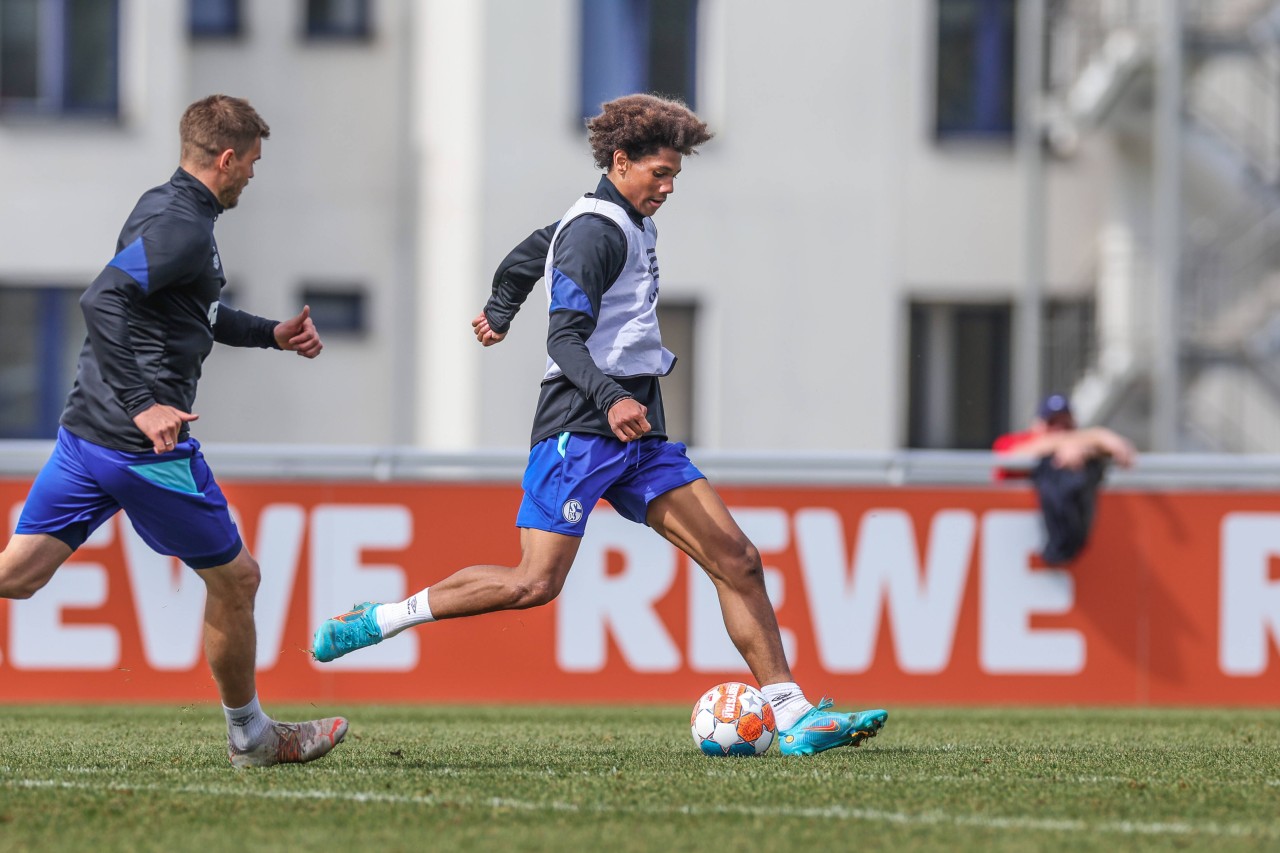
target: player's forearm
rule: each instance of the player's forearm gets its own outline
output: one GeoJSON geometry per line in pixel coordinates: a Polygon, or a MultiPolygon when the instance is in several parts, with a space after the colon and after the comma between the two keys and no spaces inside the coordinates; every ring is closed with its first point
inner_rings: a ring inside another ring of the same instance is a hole
{"type": "Polygon", "coordinates": [[[572,327],[557,327],[555,320],[558,315],[553,315],[553,324],[548,337],[548,353],[567,379],[602,412],[607,412],[610,407],[620,399],[631,395],[613,379],[605,374],[595,363],[585,343],[586,338],[572,327]]]}
{"type": "Polygon", "coordinates": [[[535,231],[508,253],[494,275],[490,297],[484,308],[484,313],[492,329],[499,334],[506,334],[514,318],[539,280],[543,277],[547,255],[556,223],[535,231]]]}
{"type": "Polygon", "coordinates": [[[228,346],[267,348],[280,348],[274,337],[275,321],[232,308],[223,303],[219,303],[213,326],[214,340],[228,346]]]}

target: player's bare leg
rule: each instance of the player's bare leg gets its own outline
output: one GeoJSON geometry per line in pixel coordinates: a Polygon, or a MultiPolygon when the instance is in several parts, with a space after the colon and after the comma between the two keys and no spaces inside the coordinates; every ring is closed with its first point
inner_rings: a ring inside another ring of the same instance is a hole
{"type": "Polygon", "coordinates": [[[14,534],[6,547],[0,554],[0,598],[17,599],[28,599],[46,585],[60,566],[70,557],[73,551],[67,544],[52,536],[45,534],[14,534]]]}
{"type": "Polygon", "coordinates": [[[221,695],[228,722],[228,754],[233,766],[244,767],[311,761],[326,754],[344,738],[348,721],[338,717],[295,723],[276,722],[263,712],[258,702],[255,683],[256,627],[254,620],[254,602],[260,580],[260,570],[256,561],[244,547],[231,563],[197,572],[206,584],[205,625],[205,654],[221,695]]]}
{"type": "Polygon", "coordinates": [[[550,603],[562,589],[581,543],[581,538],[536,529],[520,528],[522,554],[520,564],[514,568],[488,565],[479,565],[461,569],[446,579],[430,586],[430,606],[435,619],[457,618],[510,609],[524,609],[550,603]]]}
{"type": "Polygon", "coordinates": [[[737,524],[719,496],[706,480],[697,480],[662,495],[650,502],[647,521],[653,528],[701,565],[716,586],[726,629],[770,703],[778,720],[780,747],[783,754],[810,754],[845,745],[857,746],[877,733],[887,720],[887,712],[879,710],[845,713],[830,711],[831,701],[824,698],[815,708],[791,677],[772,605],[768,597],[759,553],[737,524]]]}
{"type": "Polygon", "coordinates": [[[759,553],[737,524],[715,491],[706,480],[700,479],[666,493],[650,502],[646,520],[651,527],[701,566],[715,585],[728,635],[760,685],[792,681],[791,673],[784,651],[773,607],[768,597],[759,553]]]}
{"type": "Polygon", "coordinates": [[[371,602],[358,603],[348,612],[327,620],[314,633],[312,654],[318,661],[327,662],[359,649],[379,643],[414,625],[442,619],[457,618],[504,610],[532,608],[548,603],[559,595],[581,543],[581,538],[521,527],[521,561],[517,566],[477,565],[464,568],[402,602],[387,604],[371,602]]]}
{"type": "Polygon", "coordinates": [[[256,692],[255,680],[256,630],[254,619],[254,603],[260,580],[260,569],[255,559],[243,548],[231,563],[197,572],[206,585],[204,645],[206,657],[224,704],[229,707],[239,707],[251,700],[256,692]]]}

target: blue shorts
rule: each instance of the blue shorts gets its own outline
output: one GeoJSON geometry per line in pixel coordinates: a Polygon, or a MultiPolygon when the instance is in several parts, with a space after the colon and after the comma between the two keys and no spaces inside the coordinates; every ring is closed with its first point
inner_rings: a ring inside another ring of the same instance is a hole
{"type": "Polygon", "coordinates": [[[127,452],[102,447],[60,428],[52,455],[33,483],[15,532],[21,534],[49,534],[76,550],[95,530],[122,508],[141,537],[156,552],[179,558],[194,570],[229,564],[238,554],[243,545],[222,493],[193,437],[179,443],[173,450],[163,454],[127,452]]]}
{"type": "Polygon", "coordinates": [[[636,523],[646,523],[648,503],[668,491],[705,477],[687,458],[685,445],[660,438],[643,438],[628,443],[603,435],[566,432],[540,442],[532,448],[522,484],[525,492],[517,517],[516,526],[580,537],[584,534],[587,518],[600,498],[606,499],[621,515],[636,523]]]}

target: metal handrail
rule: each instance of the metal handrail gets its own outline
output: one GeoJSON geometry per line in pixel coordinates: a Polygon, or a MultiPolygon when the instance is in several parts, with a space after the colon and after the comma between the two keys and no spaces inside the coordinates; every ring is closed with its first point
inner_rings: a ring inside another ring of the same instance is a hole
{"type": "MultiPolygon", "coordinates": [[[[225,481],[442,482],[519,483],[528,454],[522,449],[435,451],[409,447],[295,445],[208,444],[202,447],[218,477],[225,481]]],[[[1027,471],[1034,460],[997,455],[986,451],[743,451],[692,449],[689,456],[716,483],[811,486],[933,486],[1006,487],[993,481],[995,467],[1027,471]]],[[[1280,455],[1174,454],[1144,454],[1132,469],[1111,471],[1108,486],[1121,489],[1280,490],[1280,455]]],[[[50,441],[0,441],[0,478],[29,478],[37,472],[53,447],[50,441]]]]}

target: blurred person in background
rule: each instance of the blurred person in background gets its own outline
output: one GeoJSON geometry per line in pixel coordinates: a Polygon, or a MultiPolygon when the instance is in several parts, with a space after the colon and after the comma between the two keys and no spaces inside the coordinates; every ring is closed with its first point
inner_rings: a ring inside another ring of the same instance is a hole
{"type": "Polygon", "coordinates": [[[675,356],[662,346],[656,311],[659,283],[654,214],[668,201],[685,157],[711,137],[704,123],[681,103],[649,95],[631,95],[609,102],[587,125],[596,164],[604,173],[594,190],[577,201],[557,224],[536,231],[506,257],[495,276],[492,296],[472,325],[478,341],[486,347],[504,340],[511,321],[538,280],[546,279],[549,295],[548,363],[534,420],[531,451],[523,482],[525,496],[517,516],[523,558],[516,568],[480,564],[463,569],[399,603],[364,603],[318,627],[312,644],[316,660],[329,661],[425,622],[545,605],[558,595],[572,566],[590,513],[603,496],[628,520],[648,525],[697,562],[715,583],[727,630],[775,713],[781,750],[787,754],[809,754],[861,742],[877,733],[888,718],[884,710],[836,713],[827,699],[814,706],[793,680],[765,583],[760,556],[701,472],[687,458],[685,445],[668,441],[659,382],[674,366],[675,356]]]}
{"type": "Polygon", "coordinates": [[[1087,542],[1095,514],[1097,493],[1110,462],[1129,468],[1136,458],[1136,450],[1126,438],[1104,427],[1078,428],[1068,398],[1056,393],[1044,398],[1028,430],[1001,435],[992,446],[997,454],[1025,457],[1033,461],[1030,470],[999,467],[996,471],[997,480],[1028,476],[1034,485],[1045,525],[1047,541],[1040,557],[1050,566],[1063,566],[1075,559],[1087,542]]]}
{"type": "Polygon", "coordinates": [[[312,360],[323,347],[307,308],[288,321],[277,322],[239,311],[218,301],[226,279],[213,231],[217,216],[235,206],[251,178],[270,128],[246,100],[215,94],[191,105],[180,119],[181,164],[168,182],[142,195],[120,232],[115,254],[79,300],[89,329],[52,454],[33,483],[14,535],[0,556],[0,597],[25,600],[40,590],[97,528],[122,508],[141,538],[158,553],[180,558],[206,583],[204,650],[222,700],[228,731],[228,755],[233,766],[245,767],[309,761],[324,755],[345,737],[347,720],[337,717],[292,724],[273,720],[260,707],[255,681],[256,629],[253,612],[261,569],[243,544],[224,497],[189,429],[201,366],[215,344],[291,351],[312,360]]]}

